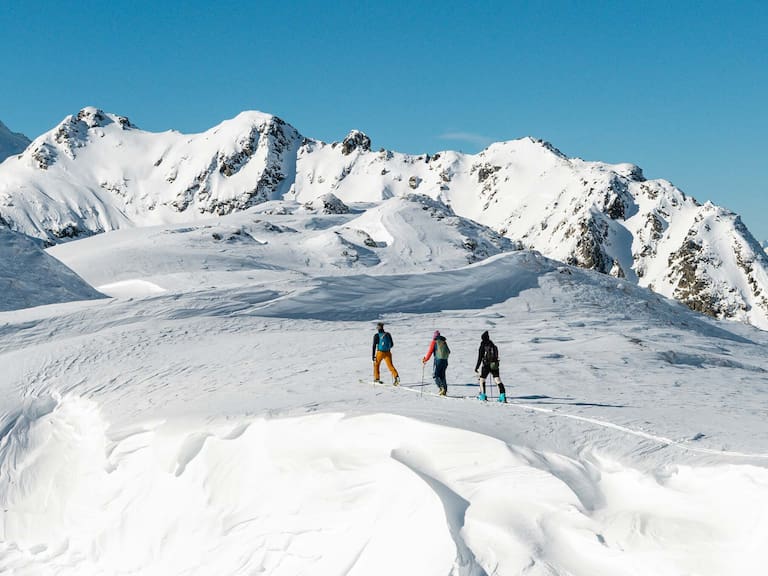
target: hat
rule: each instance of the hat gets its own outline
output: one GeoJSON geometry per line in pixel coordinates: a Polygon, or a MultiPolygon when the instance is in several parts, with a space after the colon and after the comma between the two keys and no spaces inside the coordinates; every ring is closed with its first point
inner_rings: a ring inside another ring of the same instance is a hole
{"type": "Polygon", "coordinates": [[[440,334],[439,330],[436,330],[433,335],[433,339],[438,338],[436,337],[440,336],[440,334]]]}

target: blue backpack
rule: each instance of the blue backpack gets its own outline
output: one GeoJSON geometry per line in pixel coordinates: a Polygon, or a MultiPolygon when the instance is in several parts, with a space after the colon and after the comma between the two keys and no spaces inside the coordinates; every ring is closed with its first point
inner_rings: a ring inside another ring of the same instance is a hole
{"type": "Polygon", "coordinates": [[[385,352],[390,351],[393,346],[392,336],[387,332],[384,333],[379,335],[379,338],[377,348],[380,351],[385,352]]]}

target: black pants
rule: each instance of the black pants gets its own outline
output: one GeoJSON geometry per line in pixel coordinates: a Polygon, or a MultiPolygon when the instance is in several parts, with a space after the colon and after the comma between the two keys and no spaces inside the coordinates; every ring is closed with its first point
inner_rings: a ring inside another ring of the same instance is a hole
{"type": "Polygon", "coordinates": [[[499,370],[497,366],[493,368],[491,366],[484,363],[481,368],[480,378],[480,382],[481,388],[483,393],[485,393],[485,383],[487,378],[489,374],[493,376],[494,381],[497,385],[499,389],[499,394],[505,394],[505,389],[504,385],[501,381],[499,374],[499,370]]]}

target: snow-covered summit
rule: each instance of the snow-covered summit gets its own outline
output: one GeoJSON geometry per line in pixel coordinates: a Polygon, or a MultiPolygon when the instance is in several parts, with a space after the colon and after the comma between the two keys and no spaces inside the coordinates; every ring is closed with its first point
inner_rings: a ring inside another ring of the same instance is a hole
{"type": "Polygon", "coordinates": [[[8,157],[20,153],[29,145],[30,141],[26,136],[20,133],[14,133],[4,124],[0,120],[0,163],[8,157]]]}
{"type": "Polygon", "coordinates": [[[647,180],[639,167],[627,163],[614,165],[568,157],[548,142],[530,138],[494,143],[476,155],[447,151],[432,154],[408,155],[386,150],[373,151],[370,137],[354,129],[340,142],[328,143],[305,137],[278,117],[258,112],[245,112],[205,132],[186,136],[177,132],[151,133],[138,129],[125,118],[86,107],[34,141],[23,154],[0,165],[0,217],[13,229],[52,242],[127,227],[186,222],[232,213],[274,200],[312,205],[329,197],[345,206],[369,202],[369,208],[391,198],[415,194],[438,201],[458,217],[473,220],[523,246],[565,262],[626,279],[687,303],[692,308],[720,317],[735,318],[768,328],[768,258],[737,216],[710,204],[701,204],[665,180],[647,180]]]}

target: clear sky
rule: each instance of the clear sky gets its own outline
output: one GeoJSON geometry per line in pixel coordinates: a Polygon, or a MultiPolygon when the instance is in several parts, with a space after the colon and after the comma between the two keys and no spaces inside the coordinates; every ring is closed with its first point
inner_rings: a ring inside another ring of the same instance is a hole
{"type": "Polygon", "coordinates": [[[365,131],[375,146],[416,154],[449,149],[476,152],[490,142],[530,135],[548,140],[567,155],[610,162],[632,162],[641,166],[647,177],[668,179],[701,201],[710,200],[738,212],[759,240],[768,238],[768,3],[761,1],[724,2],[654,1],[616,2],[557,1],[439,2],[345,2],[178,1],[0,0],[0,121],[33,138],[88,104],[126,116],[143,129],[200,132],[248,108],[279,115],[306,136],[328,141],[339,140],[353,127],[365,131]]]}

